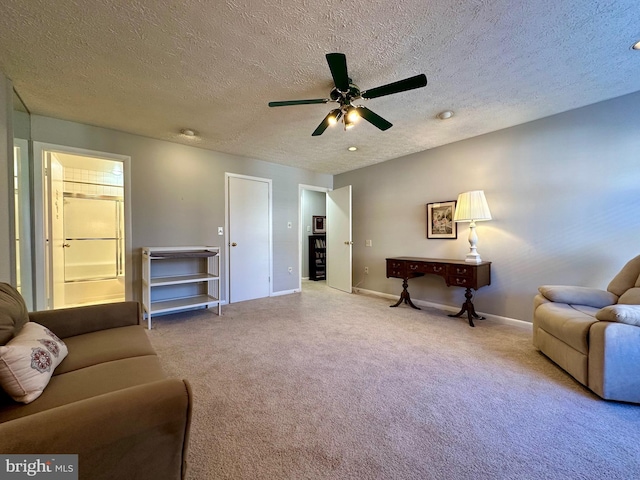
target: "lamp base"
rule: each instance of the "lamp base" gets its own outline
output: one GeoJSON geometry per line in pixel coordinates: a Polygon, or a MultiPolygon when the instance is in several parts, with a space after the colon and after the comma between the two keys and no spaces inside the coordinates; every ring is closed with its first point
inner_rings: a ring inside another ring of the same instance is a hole
{"type": "Polygon", "coordinates": [[[468,253],[465,258],[465,262],[469,263],[478,264],[482,262],[480,255],[476,253],[468,253]]]}
{"type": "Polygon", "coordinates": [[[470,263],[477,264],[482,262],[480,256],[477,252],[477,242],[476,225],[473,219],[470,224],[469,233],[469,237],[470,251],[466,254],[465,262],[470,263]]]}

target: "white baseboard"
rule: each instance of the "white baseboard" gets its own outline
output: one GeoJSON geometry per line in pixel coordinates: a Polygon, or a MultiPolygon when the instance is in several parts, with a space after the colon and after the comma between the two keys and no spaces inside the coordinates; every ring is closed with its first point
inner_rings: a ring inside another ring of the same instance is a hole
{"type": "Polygon", "coordinates": [[[302,290],[299,289],[294,289],[290,290],[285,290],[276,292],[272,292],[270,296],[274,297],[277,296],[290,295],[288,294],[298,293],[302,290]]]}
{"type": "MultiPolygon", "coordinates": [[[[501,324],[507,324],[532,328],[532,323],[521,320],[482,312],[476,312],[480,315],[501,324]]],[[[458,307],[420,300],[412,299],[413,303],[418,306],[430,307],[454,313],[456,313],[461,309],[458,307]]],[[[352,293],[359,294],[366,294],[389,299],[394,301],[398,299],[398,295],[394,295],[360,288],[354,288],[352,293]]]]}

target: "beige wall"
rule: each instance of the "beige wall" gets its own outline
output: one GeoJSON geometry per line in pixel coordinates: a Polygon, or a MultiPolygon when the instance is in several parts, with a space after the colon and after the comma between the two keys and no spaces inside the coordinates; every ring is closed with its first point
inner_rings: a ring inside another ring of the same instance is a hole
{"type": "MultiPolygon", "coordinates": [[[[478,250],[484,260],[492,261],[492,285],[478,290],[475,303],[479,311],[528,321],[532,320],[532,299],[540,284],[572,284],[604,288],[626,261],[640,253],[640,154],[640,92],[551,117],[336,176],[334,188],[353,184],[354,226],[354,279],[360,280],[365,266],[371,271],[360,288],[391,294],[400,294],[401,280],[385,278],[385,258],[392,256],[415,256],[463,259],[468,250],[468,224],[458,224],[458,240],[426,239],[426,203],[453,200],[463,191],[484,189],[494,220],[478,223],[478,250]],[[366,238],[373,240],[373,247],[364,247],[366,238]]],[[[464,300],[463,289],[447,288],[440,277],[429,276],[409,281],[412,298],[458,307],[464,300]]]]}

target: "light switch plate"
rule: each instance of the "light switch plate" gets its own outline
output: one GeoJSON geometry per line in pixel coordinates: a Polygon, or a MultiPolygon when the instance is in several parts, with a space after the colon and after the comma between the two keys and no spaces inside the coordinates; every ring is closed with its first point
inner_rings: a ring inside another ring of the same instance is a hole
{"type": "Polygon", "coordinates": [[[224,236],[224,231],[222,226],[219,226],[218,229],[218,235],[222,236],[223,234],[224,236]]]}

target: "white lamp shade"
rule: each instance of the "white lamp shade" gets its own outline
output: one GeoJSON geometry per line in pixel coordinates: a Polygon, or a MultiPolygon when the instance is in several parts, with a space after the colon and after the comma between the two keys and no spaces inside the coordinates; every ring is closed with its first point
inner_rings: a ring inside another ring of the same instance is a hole
{"type": "Polygon", "coordinates": [[[456,208],[454,215],[454,221],[459,222],[469,222],[491,220],[491,214],[483,190],[478,190],[461,193],[458,197],[456,208]]]}

